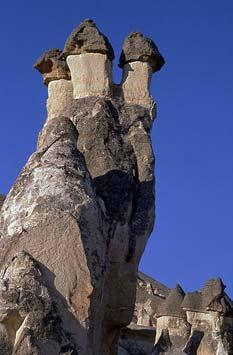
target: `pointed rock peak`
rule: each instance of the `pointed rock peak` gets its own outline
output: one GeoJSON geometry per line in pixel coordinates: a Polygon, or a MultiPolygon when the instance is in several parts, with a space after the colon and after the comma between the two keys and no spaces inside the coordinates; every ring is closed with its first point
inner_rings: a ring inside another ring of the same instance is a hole
{"type": "Polygon", "coordinates": [[[169,294],[165,301],[160,306],[158,312],[158,316],[173,316],[182,318],[186,318],[186,314],[185,313],[181,307],[185,294],[183,290],[180,285],[176,285],[176,287],[170,290],[169,294]]]}
{"type": "Polygon", "coordinates": [[[182,288],[178,283],[175,287],[175,289],[174,287],[171,291],[172,294],[172,292],[179,296],[179,297],[184,298],[185,294],[184,290],[182,288]]]}
{"type": "Polygon", "coordinates": [[[43,76],[43,79],[46,86],[49,82],[54,80],[65,79],[69,80],[70,78],[70,74],[69,69],[63,56],[62,51],[56,48],[53,48],[43,53],[38,59],[34,65],[34,68],[38,70],[43,76]]]}
{"type": "Polygon", "coordinates": [[[167,299],[166,301],[169,305],[171,302],[175,302],[178,305],[180,305],[184,299],[185,293],[182,288],[178,283],[175,287],[171,289],[167,299]]]}
{"type": "Polygon", "coordinates": [[[151,66],[154,72],[159,71],[165,63],[165,61],[163,57],[160,53],[158,49],[153,40],[143,36],[143,34],[139,32],[133,32],[125,39],[122,52],[120,58],[119,67],[123,67],[126,63],[137,61],[148,62],[151,66]]]}
{"type": "Polygon", "coordinates": [[[195,292],[187,293],[181,306],[186,310],[188,310],[200,312],[213,311],[225,314],[232,311],[232,305],[231,301],[228,296],[224,293],[225,286],[220,278],[212,279],[208,280],[202,290],[195,292]]]}
{"type": "Polygon", "coordinates": [[[99,53],[107,55],[110,60],[114,60],[114,52],[112,47],[107,37],[100,32],[93,20],[89,19],[86,19],[71,33],[66,42],[64,49],[64,55],[67,56],[72,54],[93,53],[99,53]]]}
{"type": "Polygon", "coordinates": [[[86,19],[84,20],[83,20],[79,26],[80,28],[83,27],[89,26],[96,27],[95,22],[91,19],[86,19]]]}
{"type": "Polygon", "coordinates": [[[208,297],[215,297],[223,293],[225,288],[225,286],[222,281],[221,278],[217,278],[215,279],[211,279],[207,281],[202,291],[203,295],[207,296],[208,297]]]}
{"type": "Polygon", "coordinates": [[[216,278],[218,279],[211,279],[207,281],[204,287],[201,292],[202,294],[202,300],[203,308],[207,310],[218,311],[222,313],[226,313],[229,309],[229,306],[225,296],[226,296],[224,291],[225,287],[225,286],[220,278],[216,278]]]}

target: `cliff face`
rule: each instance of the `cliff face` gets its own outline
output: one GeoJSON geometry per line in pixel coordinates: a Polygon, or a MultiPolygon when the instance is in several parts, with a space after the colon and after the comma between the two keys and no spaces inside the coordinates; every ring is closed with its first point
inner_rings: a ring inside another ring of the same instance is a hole
{"type": "Polygon", "coordinates": [[[138,265],[154,222],[154,158],[149,137],[155,110],[155,105],[149,91],[151,74],[160,69],[164,61],[155,44],[138,33],[133,33],[126,39],[119,64],[123,69],[122,83],[118,85],[113,84],[111,71],[114,54],[110,43],[91,20],[86,20],[69,36],[63,51],[52,49],[39,58],[34,66],[42,73],[44,82],[48,86],[47,117],[45,124],[39,135],[36,152],[30,157],[4,202],[0,216],[0,354],[116,354],[120,328],[129,324],[133,316],[136,290],[138,265]]]}
{"type": "Polygon", "coordinates": [[[139,272],[137,286],[137,293],[134,316],[130,325],[126,328],[122,329],[119,344],[118,355],[129,355],[133,354],[148,355],[148,354],[159,355],[165,354],[172,355],[228,355],[233,354],[233,302],[224,291],[225,287],[220,279],[215,279],[209,280],[201,290],[190,293],[185,293],[179,285],[170,289],[156,281],[139,272]]]}

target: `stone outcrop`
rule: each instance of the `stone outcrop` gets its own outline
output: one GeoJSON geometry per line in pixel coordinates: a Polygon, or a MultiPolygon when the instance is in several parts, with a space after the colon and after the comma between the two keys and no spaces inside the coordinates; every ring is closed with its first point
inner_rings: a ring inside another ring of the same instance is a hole
{"type": "MultiPolygon", "coordinates": [[[[90,310],[101,296],[96,294],[96,289],[101,290],[102,277],[106,264],[106,252],[105,241],[106,235],[104,215],[99,205],[98,199],[93,189],[91,180],[83,156],[77,149],[77,130],[69,119],[62,117],[58,117],[47,123],[41,133],[37,150],[29,160],[6,199],[1,211],[1,265],[9,260],[22,250],[29,252],[35,260],[44,266],[43,278],[55,294],[55,298],[66,332],[73,334],[76,347],[86,347],[87,337],[83,337],[84,329],[89,332],[89,316],[90,310]]],[[[91,314],[94,319],[91,325],[94,334],[97,320],[104,316],[91,314]]],[[[100,308],[94,307],[97,313],[100,308]]],[[[40,351],[44,351],[43,346],[40,351]]]]}
{"type": "MultiPolygon", "coordinates": [[[[150,138],[155,105],[149,93],[149,77],[147,71],[138,69],[143,85],[142,97],[150,98],[141,102],[137,91],[135,98],[127,96],[122,84],[117,85],[112,82],[111,63],[114,57],[113,50],[106,37],[100,33],[93,21],[87,19],[69,36],[63,51],[52,49],[41,56],[34,66],[42,73],[44,83],[48,86],[47,119],[38,139],[36,152],[31,156],[5,199],[0,216],[0,257],[2,290],[0,294],[1,320],[1,347],[17,355],[26,354],[116,354],[120,329],[130,323],[133,316],[136,293],[138,264],[154,224],[154,158],[150,138]],[[14,324],[12,330],[8,323],[14,324]],[[43,325],[48,321],[48,327],[43,325]]],[[[140,63],[151,66],[150,61],[140,63]]],[[[131,80],[124,77],[124,82],[131,80]]]]}
{"type": "Polygon", "coordinates": [[[229,355],[233,354],[233,302],[224,291],[225,287],[220,279],[213,279],[208,281],[202,290],[190,293],[185,293],[179,285],[172,289],[170,289],[156,281],[139,272],[138,279],[137,294],[134,315],[132,322],[127,328],[122,329],[119,344],[118,355],[129,355],[133,354],[148,355],[148,354],[159,355],[165,354],[170,355],[229,355]]]}
{"type": "Polygon", "coordinates": [[[0,194],[0,211],[1,209],[1,208],[4,202],[5,198],[5,196],[0,194]]]}

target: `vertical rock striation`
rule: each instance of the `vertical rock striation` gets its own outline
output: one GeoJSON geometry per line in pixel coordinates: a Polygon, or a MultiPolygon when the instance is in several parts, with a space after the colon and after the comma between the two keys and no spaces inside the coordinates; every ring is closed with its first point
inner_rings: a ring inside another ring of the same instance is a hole
{"type": "Polygon", "coordinates": [[[97,28],[92,20],[86,20],[69,36],[63,51],[52,49],[40,57],[35,66],[42,74],[44,83],[48,86],[47,119],[38,139],[37,150],[30,158],[4,201],[0,217],[0,261],[1,265],[0,320],[0,346],[10,353],[18,354],[116,354],[120,328],[130,323],[133,316],[136,291],[138,264],[154,224],[154,158],[150,138],[155,106],[149,91],[151,75],[162,67],[164,60],[153,42],[138,33],[131,35],[126,39],[120,61],[123,71],[122,83],[118,86],[112,82],[112,70],[113,50],[108,40],[97,28]],[[10,321],[15,323],[11,331],[8,325],[10,321]]]}

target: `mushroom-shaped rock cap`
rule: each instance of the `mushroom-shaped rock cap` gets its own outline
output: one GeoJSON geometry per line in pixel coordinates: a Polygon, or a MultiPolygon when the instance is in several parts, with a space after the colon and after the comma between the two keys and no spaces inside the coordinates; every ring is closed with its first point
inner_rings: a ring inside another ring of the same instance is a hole
{"type": "Polygon", "coordinates": [[[54,80],[65,79],[69,80],[70,78],[70,74],[69,69],[61,51],[55,48],[48,51],[47,51],[42,55],[39,58],[34,65],[34,69],[35,68],[43,75],[43,79],[45,84],[48,85],[49,82],[54,80]]]}
{"type": "Polygon", "coordinates": [[[64,52],[63,52],[66,57],[73,54],[92,53],[97,53],[106,54],[109,59],[112,60],[114,59],[114,52],[112,47],[108,40],[108,38],[102,34],[96,26],[92,19],[87,19],[82,22],[70,35],[67,40],[64,48],[64,52]]]}
{"type": "Polygon", "coordinates": [[[151,66],[154,72],[159,71],[162,67],[164,65],[165,61],[154,42],[150,39],[144,36],[139,32],[133,32],[125,39],[122,52],[120,58],[119,63],[119,67],[123,67],[125,64],[136,61],[148,62],[151,66]]]}
{"type": "Polygon", "coordinates": [[[182,308],[181,307],[185,294],[183,290],[180,285],[176,285],[176,287],[170,290],[169,294],[165,301],[159,306],[158,311],[158,317],[163,316],[172,316],[186,319],[186,314],[182,308]]]}

